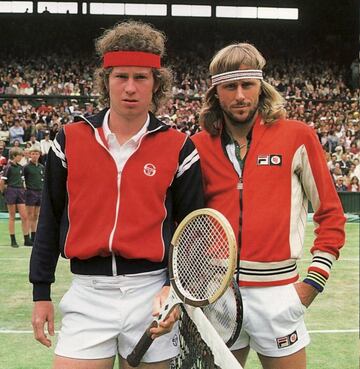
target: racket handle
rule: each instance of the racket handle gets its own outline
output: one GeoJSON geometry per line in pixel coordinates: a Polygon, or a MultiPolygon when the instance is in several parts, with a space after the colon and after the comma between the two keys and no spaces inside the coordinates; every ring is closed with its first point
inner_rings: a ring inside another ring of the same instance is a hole
{"type": "Polygon", "coordinates": [[[157,321],[153,321],[150,325],[146,330],[141,338],[138,342],[135,347],[132,351],[127,357],[126,359],[130,366],[135,367],[139,365],[142,358],[146,352],[153,342],[153,340],[151,337],[150,329],[154,327],[157,327],[158,325],[157,321]]]}

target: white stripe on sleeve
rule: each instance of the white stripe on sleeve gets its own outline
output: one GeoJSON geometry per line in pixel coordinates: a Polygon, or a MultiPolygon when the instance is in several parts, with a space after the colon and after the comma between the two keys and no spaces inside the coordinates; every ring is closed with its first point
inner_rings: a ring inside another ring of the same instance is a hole
{"type": "Polygon", "coordinates": [[[53,151],[57,157],[61,160],[62,166],[65,168],[67,168],[67,164],[65,155],[61,149],[61,147],[59,143],[58,143],[56,139],[54,139],[52,147],[53,151]]]}
{"type": "Polygon", "coordinates": [[[193,164],[199,160],[199,157],[197,149],[194,149],[191,153],[191,154],[187,156],[179,167],[178,172],[176,176],[176,178],[178,178],[190,168],[193,164]]]}

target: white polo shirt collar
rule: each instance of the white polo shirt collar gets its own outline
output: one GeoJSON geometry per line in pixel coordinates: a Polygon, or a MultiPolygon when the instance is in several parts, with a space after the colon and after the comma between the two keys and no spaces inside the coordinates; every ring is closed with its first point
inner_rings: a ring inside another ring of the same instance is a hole
{"type": "MultiPolygon", "coordinates": [[[[121,146],[125,145],[127,142],[132,141],[135,143],[138,143],[143,135],[147,132],[149,123],[150,123],[150,118],[149,114],[147,114],[147,118],[142,128],[133,136],[125,143],[121,146]]],[[[110,108],[105,114],[102,127],[103,127],[104,136],[109,144],[109,136],[111,135],[115,137],[116,138],[115,134],[112,133],[109,127],[109,122],[110,108]]]]}
{"type": "Polygon", "coordinates": [[[148,113],[147,118],[142,128],[133,136],[129,140],[124,143],[120,145],[114,133],[112,133],[109,127],[109,120],[110,108],[104,116],[103,125],[102,125],[105,138],[107,142],[109,150],[111,155],[114,159],[119,173],[121,173],[125,164],[130,157],[137,149],[140,143],[141,138],[146,134],[150,121],[150,117],[148,113]]]}

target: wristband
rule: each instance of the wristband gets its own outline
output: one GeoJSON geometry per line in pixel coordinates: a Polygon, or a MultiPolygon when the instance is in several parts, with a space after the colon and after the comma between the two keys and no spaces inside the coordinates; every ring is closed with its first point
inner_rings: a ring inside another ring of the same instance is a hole
{"type": "Polygon", "coordinates": [[[322,292],[325,286],[326,280],[326,278],[320,274],[315,272],[309,272],[307,276],[303,281],[305,283],[309,284],[320,292],[322,292]]]}

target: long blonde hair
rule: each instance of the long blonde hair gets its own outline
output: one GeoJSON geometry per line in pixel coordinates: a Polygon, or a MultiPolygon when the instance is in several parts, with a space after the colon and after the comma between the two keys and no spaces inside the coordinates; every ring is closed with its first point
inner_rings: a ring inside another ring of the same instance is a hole
{"type": "MultiPolygon", "coordinates": [[[[165,44],[166,38],[164,34],[149,24],[136,21],[126,21],[116,25],[112,28],[105,31],[103,35],[98,38],[95,43],[96,51],[102,61],[103,56],[106,52],[113,51],[140,51],[152,53],[163,57],[165,52],[165,44]]],[[[153,94],[151,111],[156,112],[160,106],[164,104],[170,96],[172,81],[172,74],[170,69],[162,67],[158,69],[152,68],[155,84],[159,87],[153,94]]],[[[95,74],[94,78],[96,89],[100,96],[99,99],[103,105],[108,106],[109,100],[108,81],[112,68],[105,68],[101,66],[95,70],[95,74]]]]}
{"type": "MultiPolygon", "coordinates": [[[[210,75],[215,75],[239,69],[242,64],[252,69],[263,69],[266,63],[265,59],[262,55],[253,45],[246,43],[238,43],[227,46],[216,53],[211,62],[209,68],[210,75]]],[[[270,123],[280,118],[284,118],[286,114],[284,107],[285,100],[275,88],[263,80],[261,80],[261,92],[258,109],[265,123],[270,123]]],[[[223,113],[219,102],[216,96],[216,86],[211,86],[206,93],[204,103],[200,113],[200,123],[204,129],[208,131],[211,135],[215,136],[220,134],[223,123],[223,113]]]]}

